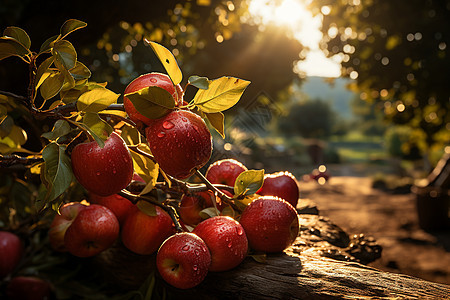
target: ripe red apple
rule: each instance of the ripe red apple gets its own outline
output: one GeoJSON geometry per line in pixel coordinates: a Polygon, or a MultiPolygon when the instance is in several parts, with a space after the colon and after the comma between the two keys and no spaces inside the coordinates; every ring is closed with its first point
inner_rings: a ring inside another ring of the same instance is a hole
{"type": "Polygon", "coordinates": [[[156,216],[150,216],[143,212],[137,207],[137,206],[131,210],[125,219],[122,228],[121,236],[123,244],[131,251],[142,255],[149,255],[157,251],[157,250],[167,237],[175,233],[174,223],[168,213],[156,205],[156,216]]]}
{"type": "Polygon", "coordinates": [[[196,235],[192,233],[182,232],[184,233],[178,233],[166,239],[159,249],[157,254],[156,263],[159,272],[165,281],[177,288],[184,289],[188,289],[196,286],[202,282],[206,276],[211,262],[211,256],[204,241],[196,235]]]}
{"type": "Polygon", "coordinates": [[[250,248],[256,251],[269,252],[281,252],[292,244],[298,235],[299,227],[298,214],[294,207],[285,200],[271,196],[262,196],[253,201],[246,207],[241,216],[240,222],[244,229],[248,239],[250,248]]]}
{"type": "Polygon", "coordinates": [[[286,171],[287,172],[279,172],[271,174],[266,174],[264,177],[264,182],[262,187],[257,192],[257,194],[265,196],[276,196],[281,198],[285,200],[291,204],[295,208],[298,203],[299,194],[299,190],[296,179],[291,173],[286,171]]]}
{"type": "Polygon", "coordinates": [[[46,281],[42,279],[35,277],[22,276],[18,276],[11,279],[6,288],[6,294],[9,300],[36,300],[51,299],[52,293],[50,284],[46,281]]]}
{"type": "Polygon", "coordinates": [[[154,121],[145,131],[147,139],[152,153],[162,170],[178,179],[186,179],[194,173],[196,168],[200,168],[208,162],[212,152],[212,138],[210,132],[202,118],[191,111],[183,110],[174,110],[165,116],[154,121]]]}
{"type": "Polygon", "coordinates": [[[206,172],[206,177],[211,183],[228,185],[229,186],[234,186],[237,177],[243,172],[249,170],[242,163],[234,159],[224,159],[215,162],[209,166],[206,172]]]}
{"type": "Polygon", "coordinates": [[[73,172],[76,178],[83,187],[90,192],[102,196],[106,196],[115,194],[128,186],[132,179],[134,170],[132,158],[127,146],[121,137],[117,133],[113,132],[105,142],[103,149],[95,141],[79,144],[73,148],[71,156],[73,172]]]}
{"type": "MultiPolygon", "coordinates": [[[[161,73],[153,72],[154,73],[145,74],[140,76],[132,81],[126,88],[124,92],[124,95],[138,91],[144,88],[152,86],[156,86],[164,89],[170,93],[174,98],[176,103],[183,103],[183,91],[179,83],[175,88],[169,76],[161,73]]],[[[139,113],[134,107],[132,102],[128,98],[124,96],[124,107],[130,119],[138,125],[143,124],[147,125],[147,126],[153,122],[153,120],[146,117],[139,113]]]]}
{"type": "Polygon", "coordinates": [[[115,242],[119,235],[119,223],[115,215],[108,208],[94,203],[79,211],[78,214],[70,226],[68,227],[64,237],[64,243],[69,252],[74,255],[80,257],[86,257],[93,256],[107,249],[115,242]]]}
{"type": "Polygon", "coordinates": [[[16,234],[6,231],[0,231],[0,279],[1,279],[10,273],[16,268],[22,257],[23,253],[23,245],[20,239],[16,234]]]}
{"type": "MultiPolygon", "coordinates": [[[[135,205],[127,199],[117,194],[115,194],[108,196],[100,196],[89,192],[89,202],[93,204],[97,204],[102,205],[110,209],[116,216],[120,224],[122,225],[126,217],[126,216],[135,205]]],[[[133,180],[138,181],[145,183],[145,182],[138,174],[134,173],[133,180]]]]}
{"type": "Polygon", "coordinates": [[[213,206],[213,199],[215,202],[215,195],[210,191],[206,191],[197,193],[189,194],[185,194],[181,197],[180,206],[178,210],[180,218],[185,224],[190,225],[196,225],[200,223],[204,219],[198,214],[204,209],[213,206]]]}
{"type": "Polygon", "coordinates": [[[229,270],[239,265],[243,261],[247,254],[248,248],[248,242],[243,226],[235,220],[229,217],[223,216],[217,216],[205,220],[195,227],[193,233],[198,235],[206,244],[211,254],[211,264],[208,270],[214,272],[225,271],[229,270]]]}
{"type": "Polygon", "coordinates": [[[57,251],[63,252],[68,251],[64,243],[64,237],[66,232],[69,227],[73,222],[77,216],[79,212],[88,206],[82,204],[78,202],[71,202],[63,205],[59,210],[60,214],[57,214],[54,218],[50,226],[49,233],[49,241],[52,248],[57,251]]]}

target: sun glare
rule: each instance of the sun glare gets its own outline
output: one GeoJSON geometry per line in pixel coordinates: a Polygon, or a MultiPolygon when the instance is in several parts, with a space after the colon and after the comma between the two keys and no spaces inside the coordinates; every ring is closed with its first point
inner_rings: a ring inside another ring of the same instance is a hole
{"type": "MultiPolygon", "coordinates": [[[[322,15],[313,16],[311,12],[306,8],[305,0],[283,0],[279,1],[261,0],[251,0],[249,4],[249,12],[257,23],[264,25],[270,24],[286,28],[292,33],[293,37],[300,41],[305,46],[311,50],[306,56],[305,60],[301,61],[296,67],[300,74],[308,76],[340,77],[340,64],[334,60],[327,58],[319,48],[319,43],[322,37],[320,29],[322,25],[322,15]]],[[[331,8],[327,6],[323,10],[322,14],[329,14],[331,8]]]]}

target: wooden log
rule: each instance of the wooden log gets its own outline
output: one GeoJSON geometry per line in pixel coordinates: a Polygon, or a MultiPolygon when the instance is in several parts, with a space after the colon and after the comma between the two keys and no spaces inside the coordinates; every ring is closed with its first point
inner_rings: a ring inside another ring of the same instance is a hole
{"type": "MultiPolygon", "coordinates": [[[[300,233],[294,244],[282,253],[267,255],[265,264],[248,257],[236,268],[227,272],[209,273],[204,282],[195,288],[187,290],[176,289],[165,283],[156,272],[158,280],[166,290],[168,299],[367,299],[450,299],[450,286],[426,281],[406,275],[384,272],[360,263],[368,263],[380,257],[382,248],[372,239],[361,234],[350,236],[327,218],[316,215],[301,214],[299,218],[300,222],[300,233]]],[[[120,286],[125,289],[137,288],[155,269],[154,260],[156,255],[142,256],[130,252],[119,243],[117,246],[99,255],[97,261],[105,271],[105,279],[116,287],[120,286]]]]}
{"type": "MultiPolygon", "coordinates": [[[[450,286],[426,281],[406,275],[384,272],[359,263],[342,261],[320,256],[316,253],[297,253],[291,248],[281,254],[268,255],[266,264],[260,263],[248,258],[237,268],[228,272],[214,273],[209,273],[205,281],[195,289],[183,291],[171,289],[171,294],[175,297],[206,299],[450,299],[450,286]]],[[[299,239],[296,243],[303,243],[299,239]]]]}

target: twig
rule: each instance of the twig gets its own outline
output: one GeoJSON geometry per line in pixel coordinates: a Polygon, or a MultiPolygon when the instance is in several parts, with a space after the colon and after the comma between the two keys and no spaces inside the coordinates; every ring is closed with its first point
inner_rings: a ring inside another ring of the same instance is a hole
{"type": "Polygon", "coordinates": [[[24,157],[17,155],[1,155],[0,153],[0,166],[1,168],[5,168],[10,167],[16,165],[22,165],[26,166],[27,165],[31,165],[35,163],[43,161],[43,157],[24,157]]]}
{"type": "Polygon", "coordinates": [[[158,206],[167,212],[171,218],[178,232],[182,232],[184,231],[178,219],[178,215],[176,211],[175,207],[174,207],[170,205],[165,205],[149,197],[141,196],[136,195],[131,193],[126,190],[121,190],[118,194],[123,197],[135,204],[139,201],[145,201],[151,204],[158,206]]]}
{"type": "Polygon", "coordinates": [[[232,198],[231,198],[214,185],[211,183],[209,181],[197,168],[195,174],[199,177],[206,186],[216,194],[218,195],[220,199],[231,206],[235,211],[242,212],[240,208],[236,206],[232,198]]]}

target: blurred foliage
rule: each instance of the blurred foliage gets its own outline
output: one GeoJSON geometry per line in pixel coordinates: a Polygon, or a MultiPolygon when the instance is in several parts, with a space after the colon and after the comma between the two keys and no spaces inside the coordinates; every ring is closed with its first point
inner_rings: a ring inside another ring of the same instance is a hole
{"type": "Polygon", "coordinates": [[[322,100],[318,99],[319,100],[311,100],[299,102],[296,103],[291,106],[288,114],[279,120],[279,128],[282,134],[287,135],[300,135],[305,138],[323,138],[328,137],[332,134],[336,123],[336,113],[331,108],[330,104],[322,100]]]}
{"type": "MultiPolygon", "coordinates": [[[[0,11],[0,29],[13,25],[25,29],[39,45],[50,35],[68,18],[76,18],[87,22],[90,26],[82,33],[75,33],[73,38],[75,47],[79,50],[79,60],[83,61],[92,72],[92,80],[99,82],[108,82],[108,88],[120,94],[131,80],[142,74],[154,71],[162,71],[157,59],[143,43],[144,38],[160,43],[172,51],[184,72],[184,84],[190,75],[203,75],[211,79],[230,74],[253,82],[244,95],[239,105],[244,106],[258,98],[262,91],[272,95],[287,87],[297,75],[293,71],[293,63],[300,59],[298,55],[303,48],[299,42],[287,36],[286,31],[275,28],[267,28],[262,31],[257,26],[242,23],[250,18],[247,11],[247,2],[242,0],[234,1],[217,0],[167,1],[150,2],[134,0],[127,1],[126,5],[117,1],[110,2],[81,0],[76,2],[50,0],[45,7],[36,1],[18,1],[6,0],[0,11]]],[[[0,76],[5,79],[0,84],[0,90],[6,90],[20,94],[25,90],[27,82],[17,79],[27,75],[27,68],[20,66],[11,71],[15,61],[0,65],[0,76]]],[[[194,91],[188,89],[187,93],[190,97],[194,91]]]]}
{"type": "Polygon", "coordinates": [[[337,1],[321,0],[310,3],[316,13],[323,13],[323,25],[322,30],[324,34],[321,47],[328,56],[338,56],[342,61],[342,74],[356,80],[355,90],[359,91],[361,100],[380,103],[387,117],[396,124],[404,124],[421,132],[424,139],[422,152],[428,152],[433,145],[442,149],[450,139],[449,135],[450,123],[450,93],[448,73],[450,66],[450,1],[420,0],[402,0],[398,1],[380,0],[361,1],[357,0],[341,0],[337,1]]]}

